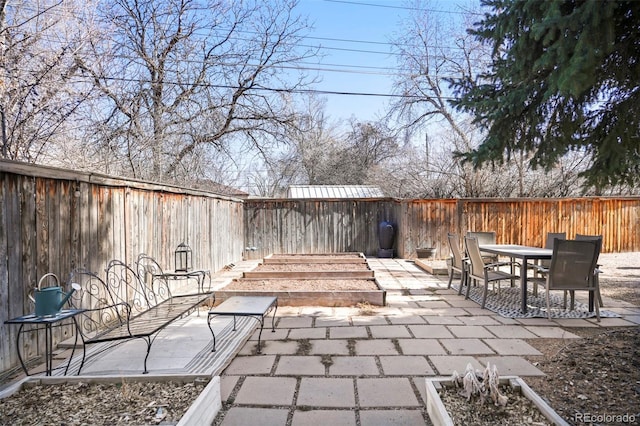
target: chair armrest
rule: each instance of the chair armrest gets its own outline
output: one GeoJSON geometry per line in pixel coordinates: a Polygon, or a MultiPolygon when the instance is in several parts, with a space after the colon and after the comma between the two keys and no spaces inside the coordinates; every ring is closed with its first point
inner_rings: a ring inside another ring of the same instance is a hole
{"type": "Polygon", "coordinates": [[[548,267],[544,267],[540,265],[534,264],[528,264],[528,267],[535,270],[540,273],[545,274],[549,272],[549,268],[548,267]]]}
{"type": "Polygon", "coordinates": [[[487,264],[486,264],[484,268],[487,269],[498,268],[496,267],[511,265],[515,265],[520,266],[520,263],[515,261],[511,262],[512,261],[500,261],[502,262],[498,262],[487,264]]]}

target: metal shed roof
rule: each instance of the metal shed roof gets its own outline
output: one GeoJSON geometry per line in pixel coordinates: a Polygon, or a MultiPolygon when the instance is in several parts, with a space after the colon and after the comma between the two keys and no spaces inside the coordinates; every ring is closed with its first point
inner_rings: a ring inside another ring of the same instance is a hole
{"type": "Polygon", "coordinates": [[[377,186],[357,185],[291,185],[288,190],[287,198],[292,198],[377,198],[381,198],[385,196],[377,186]]]}

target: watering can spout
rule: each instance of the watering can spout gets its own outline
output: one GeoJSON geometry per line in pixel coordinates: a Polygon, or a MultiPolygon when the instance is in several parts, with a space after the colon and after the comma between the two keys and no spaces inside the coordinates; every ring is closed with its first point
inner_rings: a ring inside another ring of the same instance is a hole
{"type": "Polygon", "coordinates": [[[72,283],[71,286],[72,287],[70,291],[66,294],[62,293],[61,291],[62,298],[57,309],[57,310],[61,310],[65,303],[66,303],[76,290],[80,290],[80,285],[76,283],[72,283]]]}

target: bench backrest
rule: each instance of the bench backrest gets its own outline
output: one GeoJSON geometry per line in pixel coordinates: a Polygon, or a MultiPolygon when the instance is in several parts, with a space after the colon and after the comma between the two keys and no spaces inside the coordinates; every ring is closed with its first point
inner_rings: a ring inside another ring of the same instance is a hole
{"type": "Polygon", "coordinates": [[[100,331],[118,324],[123,325],[127,323],[128,318],[136,315],[149,309],[170,297],[168,290],[164,285],[152,282],[148,283],[141,279],[136,270],[119,260],[113,260],[108,263],[104,280],[97,274],[81,268],[71,272],[69,283],[78,283],[81,288],[72,295],[68,303],[74,308],[88,310],[79,320],[81,329],[85,336],[89,336],[100,331]]]}
{"type": "Polygon", "coordinates": [[[164,300],[171,298],[171,293],[167,279],[162,268],[156,260],[152,257],[142,253],[136,258],[136,269],[139,277],[146,287],[152,289],[157,298],[164,300]]]}
{"type": "Polygon", "coordinates": [[[90,337],[109,327],[126,324],[129,313],[129,306],[124,303],[120,303],[115,300],[106,282],[99,276],[95,273],[79,267],[71,272],[69,282],[80,284],[80,290],[75,291],[69,300],[71,307],[78,309],[86,309],[86,312],[77,317],[78,322],[83,335],[90,337]]]}

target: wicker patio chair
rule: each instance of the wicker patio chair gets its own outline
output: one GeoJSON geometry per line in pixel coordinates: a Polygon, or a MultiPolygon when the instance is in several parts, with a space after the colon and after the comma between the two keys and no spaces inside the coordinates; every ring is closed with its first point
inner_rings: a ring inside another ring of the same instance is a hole
{"type": "MultiPolygon", "coordinates": [[[[465,244],[470,262],[469,275],[469,279],[484,283],[483,297],[481,307],[485,308],[486,301],[489,283],[498,283],[499,290],[499,281],[504,280],[510,280],[518,278],[520,276],[499,270],[499,267],[509,265],[509,266],[518,265],[518,262],[498,262],[486,264],[483,259],[479,248],[479,244],[477,238],[465,237],[465,244]]],[[[466,298],[469,296],[469,286],[467,287],[466,298]]]]}

